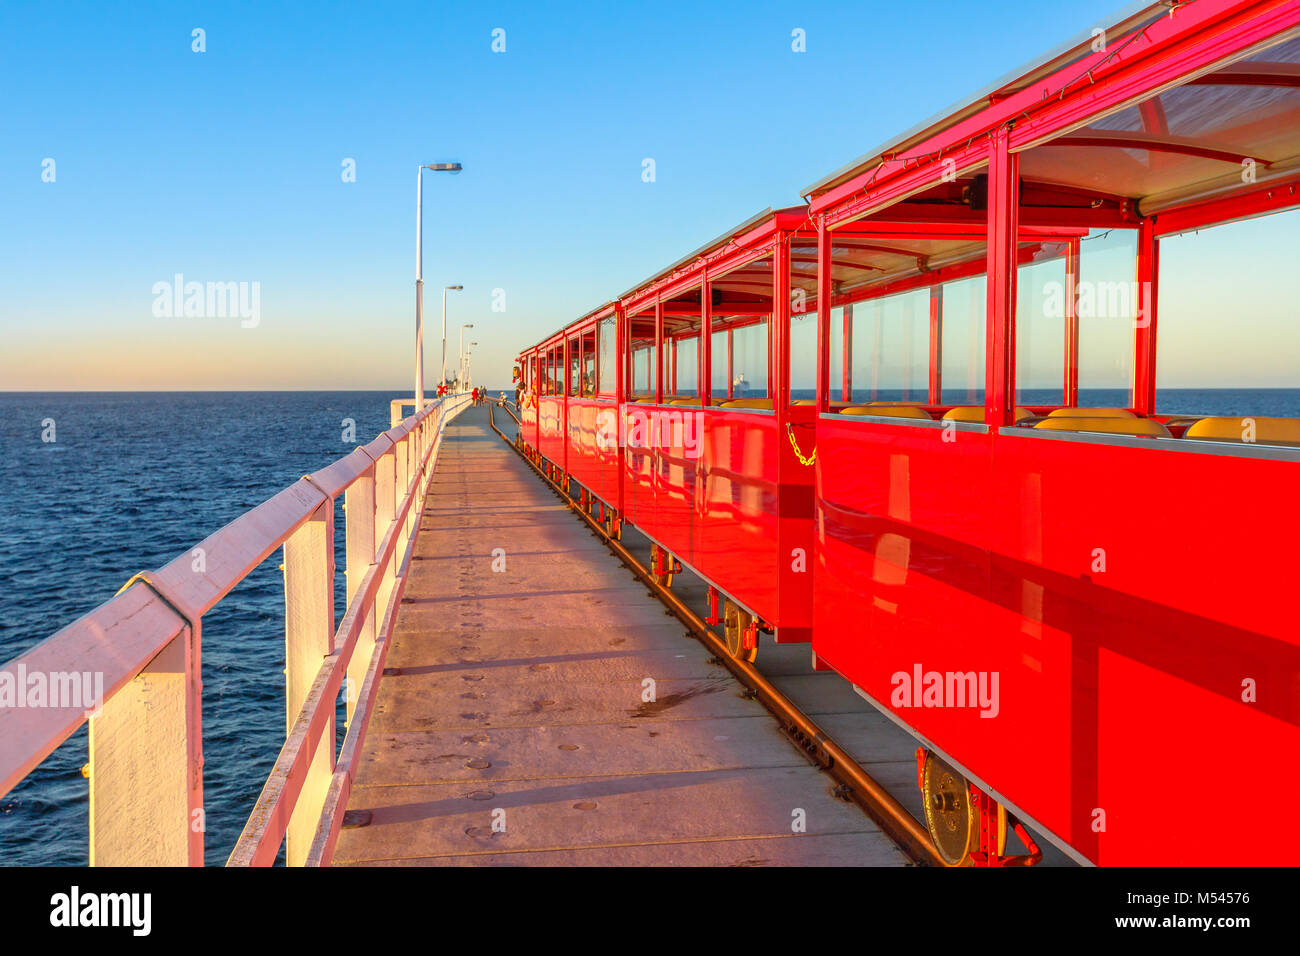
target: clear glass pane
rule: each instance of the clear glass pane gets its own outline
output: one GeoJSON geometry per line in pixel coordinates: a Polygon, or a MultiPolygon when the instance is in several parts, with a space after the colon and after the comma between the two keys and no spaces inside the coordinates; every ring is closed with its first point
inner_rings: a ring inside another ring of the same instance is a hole
{"type": "Polygon", "coordinates": [[[1016,352],[1017,405],[1061,405],[1064,397],[1065,330],[1064,312],[1061,305],[1066,276],[1066,260],[1062,257],[1020,266],[1017,275],[1016,352]]]}
{"type": "Polygon", "coordinates": [[[845,380],[843,360],[844,350],[844,307],[832,307],[830,317],[829,354],[829,376],[830,390],[829,401],[843,401],[847,396],[845,390],[845,380]]]}
{"type": "Polygon", "coordinates": [[[1162,413],[1209,416],[1300,418],[1300,308],[1300,270],[1296,265],[1296,250],[1300,245],[1300,211],[1288,211],[1160,240],[1156,409],[1162,413]]]}
{"type": "Polygon", "coordinates": [[[816,349],[817,315],[814,311],[791,316],[790,347],[789,351],[791,400],[816,399],[816,349]]]}
{"type": "Polygon", "coordinates": [[[1136,278],[1137,230],[1109,230],[1101,233],[1094,231],[1080,243],[1077,307],[1079,334],[1079,405],[1085,407],[1129,407],[1132,403],[1135,311],[1139,305],[1136,278]]]}
{"type": "Polygon", "coordinates": [[[854,303],[852,310],[852,381],[854,401],[905,401],[926,403],[929,392],[929,288],[924,288],[882,299],[854,303]]]}
{"type": "Polygon", "coordinates": [[[611,396],[615,394],[617,386],[616,361],[616,330],[615,319],[611,317],[600,321],[598,329],[598,347],[599,351],[598,368],[598,387],[601,394],[611,396]]]}
{"type": "Polygon", "coordinates": [[[674,395],[686,397],[696,397],[698,393],[698,338],[679,339],[675,343],[675,382],[674,395]]]}
{"type": "Polygon", "coordinates": [[[768,321],[763,320],[733,330],[732,392],[734,398],[765,398],[769,396],[767,376],[768,366],[768,321]]]}
{"type": "Polygon", "coordinates": [[[980,405],[984,404],[987,291],[986,276],[981,275],[948,283],[942,286],[941,382],[943,403],[951,405],[980,405]]]}
{"type": "Polygon", "coordinates": [[[717,398],[725,398],[728,394],[728,331],[715,331],[712,335],[710,360],[711,368],[711,396],[717,398]]]}

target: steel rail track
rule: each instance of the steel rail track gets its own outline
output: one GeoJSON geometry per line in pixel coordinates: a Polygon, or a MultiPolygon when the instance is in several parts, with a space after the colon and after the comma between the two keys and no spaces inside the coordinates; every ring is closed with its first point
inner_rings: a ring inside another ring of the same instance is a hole
{"type": "MultiPolygon", "coordinates": [[[[669,589],[661,586],[649,571],[617,540],[610,536],[602,524],[587,514],[569,494],[530,459],[495,425],[493,409],[500,401],[488,401],[489,425],[602,540],[615,554],[668,608],[689,630],[690,635],[700,641],[750,692],[778,721],[786,735],[819,767],[837,781],[836,795],[854,802],[888,835],[913,862],[922,865],[943,866],[926,829],[896,799],[750,663],[738,660],[729,654],[724,643],[699,616],[669,589]]],[[[516,422],[518,418],[506,408],[516,422]]]]}

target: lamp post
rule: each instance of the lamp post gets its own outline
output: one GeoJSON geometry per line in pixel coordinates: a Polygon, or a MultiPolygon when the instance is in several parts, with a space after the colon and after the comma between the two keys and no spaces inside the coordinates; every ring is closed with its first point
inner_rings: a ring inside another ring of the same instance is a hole
{"type": "MultiPolygon", "coordinates": [[[[417,170],[417,224],[416,247],[416,344],[415,367],[415,393],[416,413],[423,408],[423,321],[422,298],[423,289],[422,266],[422,174],[425,169],[455,173],[459,173],[463,167],[458,163],[421,164],[417,170]]],[[[444,325],[444,374],[445,372],[445,323],[444,325]]]]}
{"type": "Polygon", "coordinates": [[[472,377],[470,374],[470,358],[472,354],[472,348],[480,343],[471,341],[466,351],[465,360],[466,378],[467,384],[472,377]]]}
{"type": "Polygon", "coordinates": [[[458,368],[458,379],[463,382],[466,378],[465,371],[465,354],[463,336],[464,329],[469,328],[474,328],[473,324],[465,324],[461,326],[458,348],[458,359],[459,363],[458,368]]]}
{"type": "Polygon", "coordinates": [[[444,287],[442,295],[442,376],[440,385],[446,382],[446,312],[447,290],[458,291],[464,290],[462,285],[452,285],[444,287]]]}

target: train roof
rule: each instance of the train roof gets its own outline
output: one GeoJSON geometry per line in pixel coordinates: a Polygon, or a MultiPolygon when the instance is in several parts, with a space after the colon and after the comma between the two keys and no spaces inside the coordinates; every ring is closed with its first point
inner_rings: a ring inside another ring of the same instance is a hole
{"type": "MultiPolygon", "coordinates": [[[[1090,54],[1095,37],[1090,30],[1071,39],[1012,71],[980,90],[868,152],[801,190],[800,195],[807,199],[830,190],[891,155],[920,143],[984,109],[992,101],[1011,94],[1090,54]]],[[[1111,26],[1105,28],[1107,37],[1137,29],[1170,13],[1169,2],[1150,3],[1142,0],[1110,15],[1111,26]]]]}

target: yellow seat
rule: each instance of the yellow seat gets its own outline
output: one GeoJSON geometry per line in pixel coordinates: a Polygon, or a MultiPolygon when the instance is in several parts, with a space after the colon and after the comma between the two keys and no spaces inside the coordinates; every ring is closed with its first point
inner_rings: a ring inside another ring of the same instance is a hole
{"type": "Polygon", "coordinates": [[[1222,442],[1300,445],[1300,419],[1268,417],[1209,417],[1198,420],[1187,428],[1183,435],[1185,439],[1222,442]]]}
{"type": "MultiPolygon", "coordinates": [[[[975,423],[985,423],[985,407],[981,405],[971,405],[969,406],[955,406],[942,416],[942,420],[975,423]]],[[[1022,407],[1016,407],[1013,412],[1013,420],[1017,422],[1034,417],[1034,413],[1022,407]]]]}
{"type": "Polygon", "coordinates": [[[1133,412],[1127,409],[1119,408],[1082,408],[1067,407],[1056,409],[1048,413],[1048,418],[1107,418],[1130,419],[1136,418],[1133,412]]]}
{"type": "Polygon", "coordinates": [[[687,397],[683,398],[675,398],[670,400],[666,399],[665,404],[676,406],[699,406],[701,402],[699,398],[694,398],[687,397]]]}
{"type": "Polygon", "coordinates": [[[1033,427],[1040,430],[1115,434],[1152,437],[1172,437],[1171,433],[1160,423],[1154,420],[1134,417],[1099,417],[1050,417],[1037,422],[1033,427]]]}
{"type": "Polygon", "coordinates": [[[790,405],[800,405],[804,406],[817,404],[815,399],[800,399],[798,400],[792,400],[790,405]]]}
{"type": "Polygon", "coordinates": [[[747,399],[733,399],[727,400],[721,403],[722,407],[741,409],[773,409],[773,400],[769,398],[749,398],[747,399]]]}
{"type": "Polygon", "coordinates": [[[867,405],[863,406],[850,406],[839,409],[839,413],[846,415],[865,416],[888,417],[927,420],[932,420],[930,414],[920,407],[913,405],[867,405]]]}
{"type": "Polygon", "coordinates": [[[908,400],[908,401],[899,400],[897,401],[870,401],[863,404],[874,407],[887,406],[919,406],[925,404],[921,402],[908,400]]]}

